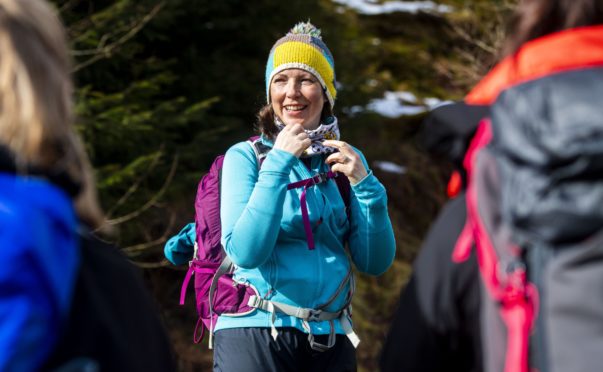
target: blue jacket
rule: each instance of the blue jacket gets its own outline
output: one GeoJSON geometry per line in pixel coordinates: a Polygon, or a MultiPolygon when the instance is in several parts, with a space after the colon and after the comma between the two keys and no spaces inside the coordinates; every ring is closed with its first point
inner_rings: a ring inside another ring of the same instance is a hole
{"type": "MultiPolygon", "coordinates": [[[[344,245],[348,235],[350,258],[359,271],[373,275],[380,275],[392,264],[395,253],[395,240],[387,209],[386,190],[371,172],[362,153],[357,150],[369,174],[359,183],[351,187],[350,216],[346,215],[344,203],[334,180],[307,189],[307,202],[316,248],[309,251],[303,225],[300,204],[301,189],[286,191],[289,183],[309,178],[317,172],[329,171],[321,156],[312,158],[309,170],[304,163],[289,153],[278,149],[269,152],[259,171],[254,151],[248,143],[242,142],[230,147],[225,156],[222,172],[221,204],[222,242],[226,252],[236,266],[235,280],[251,283],[267,299],[300,307],[315,308],[324,303],[334,294],[349,270],[350,264],[344,245]]],[[[216,329],[244,327],[270,327],[270,314],[262,310],[257,310],[246,316],[234,317],[220,316],[216,329]]],[[[297,318],[277,313],[276,327],[293,326],[303,331],[302,322],[297,318]]],[[[329,322],[312,322],[312,333],[317,334],[329,334],[329,322]]],[[[327,310],[336,311],[344,305],[347,291],[343,291],[327,310]]],[[[336,333],[343,334],[340,324],[336,321],[336,333]]],[[[272,147],[272,142],[262,138],[263,143],[272,147]]]]}
{"type": "Polygon", "coordinates": [[[59,333],[67,320],[80,258],[76,230],[77,222],[70,199],[62,190],[40,179],[19,177],[6,173],[0,173],[0,361],[0,371],[38,371],[56,345],[59,333]]]}

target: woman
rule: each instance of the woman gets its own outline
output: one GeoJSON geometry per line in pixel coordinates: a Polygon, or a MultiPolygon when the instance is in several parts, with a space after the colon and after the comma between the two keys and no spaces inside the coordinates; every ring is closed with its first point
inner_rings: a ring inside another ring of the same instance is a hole
{"type": "Polygon", "coordinates": [[[90,164],[73,126],[71,66],[63,27],[49,4],[41,0],[0,0],[0,156],[0,315],[0,371],[34,371],[52,369],[62,366],[70,370],[111,370],[146,371],[174,370],[169,345],[151,297],[146,293],[141,278],[117,251],[85,231],[102,225],[103,217],[97,201],[90,164]]]}
{"type": "Polygon", "coordinates": [[[320,31],[309,23],[300,23],[274,45],[269,56],[266,71],[266,89],[268,105],[259,112],[259,126],[262,144],[271,148],[259,169],[254,151],[246,141],[236,144],[226,152],[223,166],[221,196],[222,244],[227,254],[236,266],[235,280],[247,282],[257,289],[262,300],[250,315],[234,317],[220,316],[215,329],[214,370],[219,371],[237,371],[243,367],[247,371],[356,371],[355,348],[356,338],[351,328],[348,306],[353,285],[349,277],[351,266],[345,247],[347,242],[351,260],[360,271],[374,275],[382,274],[394,260],[395,242],[388,213],[385,189],[371,172],[362,153],[339,139],[337,120],[331,113],[336,98],[335,75],[332,55],[321,39],[320,31]],[[311,187],[287,189],[288,185],[329,171],[340,172],[340,177],[347,177],[351,186],[349,212],[334,180],[327,180],[311,187]],[[296,317],[302,310],[317,309],[324,304],[322,315],[316,312],[313,317],[296,317]],[[330,318],[324,314],[338,314],[330,318]]]}

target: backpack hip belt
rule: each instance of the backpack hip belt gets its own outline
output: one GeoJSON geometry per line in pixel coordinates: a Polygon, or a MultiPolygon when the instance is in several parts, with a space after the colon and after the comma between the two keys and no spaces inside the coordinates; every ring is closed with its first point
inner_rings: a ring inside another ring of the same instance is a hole
{"type": "Polygon", "coordinates": [[[276,311],[302,320],[302,324],[308,335],[308,340],[312,349],[318,351],[325,351],[334,346],[335,342],[335,333],[334,320],[339,319],[342,327],[346,335],[355,348],[359,345],[360,339],[354,331],[351,322],[351,315],[352,311],[351,300],[355,285],[351,267],[348,273],[336,291],[327,302],[316,309],[300,307],[295,306],[275,301],[264,299],[258,296],[251,296],[248,302],[248,306],[266,311],[271,314],[271,335],[275,341],[278,336],[278,332],[274,324],[276,319],[276,311]],[[322,344],[315,341],[309,322],[315,322],[317,321],[329,321],[330,331],[327,344],[322,344]],[[323,310],[331,304],[339,295],[348,282],[350,282],[350,287],[345,305],[340,310],[332,312],[323,310]]]}

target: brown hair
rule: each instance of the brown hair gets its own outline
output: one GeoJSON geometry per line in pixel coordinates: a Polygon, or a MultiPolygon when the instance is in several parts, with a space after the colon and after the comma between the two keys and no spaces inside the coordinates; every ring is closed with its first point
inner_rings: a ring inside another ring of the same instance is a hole
{"type": "MultiPolygon", "coordinates": [[[[274,111],[271,104],[266,104],[259,110],[256,116],[257,120],[256,124],[258,132],[259,132],[268,138],[273,139],[278,135],[278,129],[275,123],[275,116],[274,111]]],[[[321,114],[321,121],[328,117],[333,115],[333,112],[329,103],[325,101],[321,114]]]]}
{"type": "Polygon", "coordinates": [[[523,44],[529,41],[548,34],[577,27],[603,24],[603,2],[599,0],[521,0],[509,27],[510,32],[503,47],[502,54],[503,58],[516,53],[523,44]]]}
{"type": "Polygon", "coordinates": [[[75,209],[80,219],[94,227],[99,225],[103,218],[97,199],[92,170],[80,139],[75,131],[73,113],[71,67],[64,29],[52,7],[45,0],[0,0],[0,142],[14,154],[19,173],[30,166],[53,173],[64,172],[81,187],[81,191],[74,201],[75,209]]]}

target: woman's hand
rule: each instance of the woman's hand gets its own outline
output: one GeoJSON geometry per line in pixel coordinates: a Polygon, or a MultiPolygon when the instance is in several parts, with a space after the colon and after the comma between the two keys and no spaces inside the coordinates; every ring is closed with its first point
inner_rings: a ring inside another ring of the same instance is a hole
{"type": "Polygon", "coordinates": [[[326,146],[336,148],[340,151],[327,156],[326,163],[330,165],[333,172],[341,172],[350,180],[350,184],[354,185],[361,181],[368,173],[358,153],[348,144],[346,142],[334,140],[325,140],[322,145],[326,146]]]}
{"type": "Polygon", "coordinates": [[[301,124],[291,124],[285,126],[277,136],[273,148],[282,150],[290,153],[299,158],[305,149],[306,150],[310,145],[312,143],[301,124]]]}

